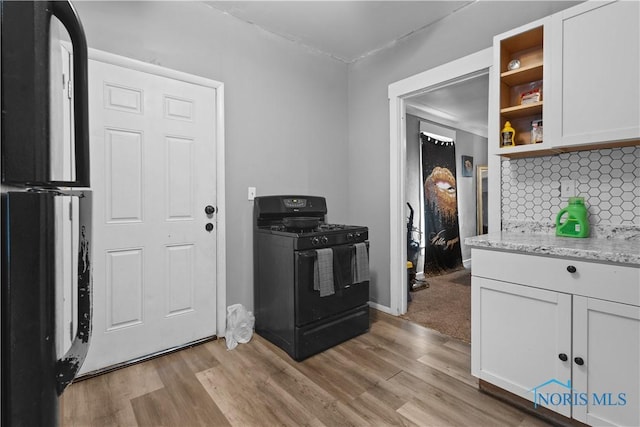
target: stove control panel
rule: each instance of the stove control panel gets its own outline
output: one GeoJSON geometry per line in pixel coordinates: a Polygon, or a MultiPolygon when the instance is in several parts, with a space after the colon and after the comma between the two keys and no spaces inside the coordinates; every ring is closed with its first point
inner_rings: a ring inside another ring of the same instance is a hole
{"type": "Polygon", "coordinates": [[[329,243],[329,239],[330,238],[325,235],[321,236],[315,236],[310,238],[310,239],[312,246],[317,246],[321,245],[324,246],[328,244],[329,243]]]}
{"type": "Polygon", "coordinates": [[[306,237],[302,237],[296,241],[295,246],[297,250],[329,247],[337,245],[352,244],[366,241],[368,237],[368,231],[366,228],[361,230],[346,233],[342,232],[338,233],[330,233],[306,237]]]}
{"type": "Polygon", "coordinates": [[[361,234],[360,232],[357,232],[353,233],[348,233],[346,236],[347,241],[351,242],[356,241],[360,241],[361,239],[361,234]]]}
{"type": "Polygon", "coordinates": [[[292,198],[288,199],[284,199],[283,202],[286,208],[294,209],[305,208],[307,204],[307,200],[305,199],[299,199],[292,198]]]}

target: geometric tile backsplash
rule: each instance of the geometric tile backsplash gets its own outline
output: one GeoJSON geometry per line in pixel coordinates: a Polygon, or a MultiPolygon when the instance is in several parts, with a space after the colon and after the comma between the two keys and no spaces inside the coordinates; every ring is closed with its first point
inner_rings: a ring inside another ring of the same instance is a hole
{"type": "Polygon", "coordinates": [[[567,198],[560,198],[560,181],[566,179],[575,180],[576,195],[584,198],[589,214],[590,225],[629,225],[640,226],[640,146],[619,148],[563,153],[551,156],[515,159],[503,159],[501,164],[502,180],[502,215],[504,220],[530,221],[541,223],[554,223],[558,211],[567,205],[567,198]]]}

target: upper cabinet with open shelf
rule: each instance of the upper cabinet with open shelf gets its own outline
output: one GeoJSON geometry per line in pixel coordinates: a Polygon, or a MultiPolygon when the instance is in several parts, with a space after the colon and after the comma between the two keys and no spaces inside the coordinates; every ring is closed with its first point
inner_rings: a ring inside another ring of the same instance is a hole
{"type": "Polygon", "coordinates": [[[494,37],[494,85],[496,91],[492,105],[500,105],[493,113],[497,113],[498,119],[492,129],[492,143],[499,154],[512,153],[523,153],[539,149],[546,146],[543,133],[548,75],[546,64],[550,57],[548,48],[545,44],[545,32],[550,20],[547,18],[498,36],[494,37]],[[511,141],[501,133],[507,122],[516,133],[511,141]],[[536,131],[531,133],[535,125],[536,131]]]}
{"type": "Polygon", "coordinates": [[[510,157],[534,156],[560,152],[640,144],[640,32],[639,27],[640,1],[589,1],[494,37],[494,63],[491,74],[489,133],[490,151],[495,154],[510,157]],[[501,132],[508,120],[515,131],[514,145],[505,145],[501,132]],[[515,60],[519,61],[516,67],[508,66],[515,60]],[[536,129],[532,136],[531,130],[534,125],[536,129]]]}

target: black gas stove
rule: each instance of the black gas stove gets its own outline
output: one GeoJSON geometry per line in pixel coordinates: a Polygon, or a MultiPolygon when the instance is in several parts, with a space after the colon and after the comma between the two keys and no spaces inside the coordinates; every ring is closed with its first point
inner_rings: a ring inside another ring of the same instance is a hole
{"type": "Polygon", "coordinates": [[[357,275],[350,275],[355,262],[357,252],[368,254],[368,227],[325,223],[325,217],[327,212],[326,201],[323,197],[311,196],[266,196],[256,198],[254,202],[254,304],[256,333],[284,349],[296,360],[301,360],[367,331],[369,327],[369,300],[368,255],[366,255],[366,279],[356,279],[357,275]],[[345,277],[331,295],[322,296],[314,287],[317,281],[318,251],[322,251],[326,258],[328,250],[333,256],[333,267],[345,277]]]}

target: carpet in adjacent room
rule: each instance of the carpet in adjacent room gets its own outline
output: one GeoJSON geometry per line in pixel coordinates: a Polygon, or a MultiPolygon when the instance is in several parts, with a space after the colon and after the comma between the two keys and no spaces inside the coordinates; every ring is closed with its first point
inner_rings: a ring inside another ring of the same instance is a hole
{"type": "Polygon", "coordinates": [[[471,271],[467,269],[463,269],[440,276],[426,278],[429,287],[411,293],[412,300],[408,305],[408,312],[401,317],[426,327],[469,343],[471,342],[471,271]]]}

